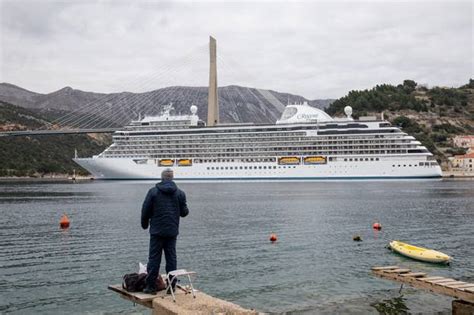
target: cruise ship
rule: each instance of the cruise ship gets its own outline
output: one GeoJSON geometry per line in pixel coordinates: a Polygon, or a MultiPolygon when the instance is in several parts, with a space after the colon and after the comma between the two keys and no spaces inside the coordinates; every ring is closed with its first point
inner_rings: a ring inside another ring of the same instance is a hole
{"type": "Polygon", "coordinates": [[[198,118],[196,105],[190,106],[190,115],[173,115],[172,105],[167,105],[159,116],[143,116],[113,134],[113,143],[101,154],[88,158],[77,158],[73,160],[86,169],[97,179],[159,179],[164,168],[172,168],[176,180],[292,180],[401,179],[436,178],[441,177],[442,171],[432,154],[413,137],[384,120],[369,119],[355,120],[351,117],[353,111],[349,106],[345,108],[346,118],[333,118],[323,111],[304,103],[287,105],[276,124],[207,124],[198,118]]]}

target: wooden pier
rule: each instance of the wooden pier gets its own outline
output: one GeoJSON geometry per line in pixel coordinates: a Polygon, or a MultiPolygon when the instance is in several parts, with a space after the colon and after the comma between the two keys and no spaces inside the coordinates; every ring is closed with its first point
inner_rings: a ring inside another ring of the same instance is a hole
{"type": "Polygon", "coordinates": [[[395,266],[372,267],[372,273],[381,278],[399,282],[403,284],[407,284],[413,287],[423,289],[438,294],[446,295],[454,298],[458,300],[453,301],[453,314],[465,315],[474,315],[474,283],[469,283],[439,276],[429,276],[425,273],[421,272],[414,272],[409,269],[395,266]]]}
{"type": "Polygon", "coordinates": [[[161,291],[156,295],[151,295],[140,292],[129,292],[125,290],[119,285],[109,285],[107,288],[117,293],[123,298],[134,303],[144,306],[151,309],[153,315],[175,315],[179,314],[188,315],[221,314],[250,315],[256,315],[261,313],[254,310],[245,309],[240,306],[224,300],[218,299],[196,290],[196,299],[186,287],[177,286],[175,293],[176,297],[175,303],[171,295],[167,295],[165,291],[161,291]]]}

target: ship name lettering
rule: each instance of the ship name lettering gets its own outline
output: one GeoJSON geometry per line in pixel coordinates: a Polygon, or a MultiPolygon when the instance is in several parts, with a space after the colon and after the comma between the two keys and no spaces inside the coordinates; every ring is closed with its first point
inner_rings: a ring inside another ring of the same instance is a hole
{"type": "Polygon", "coordinates": [[[313,119],[318,118],[318,114],[300,114],[296,117],[299,119],[313,119]]]}

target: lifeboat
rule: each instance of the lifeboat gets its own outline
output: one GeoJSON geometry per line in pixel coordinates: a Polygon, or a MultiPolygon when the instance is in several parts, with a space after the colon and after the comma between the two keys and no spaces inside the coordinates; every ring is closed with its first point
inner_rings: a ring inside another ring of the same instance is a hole
{"type": "Polygon", "coordinates": [[[309,156],[304,158],[304,164],[326,164],[327,162],[327,161],[326,157],[322,156],[309,156]]]}
{"type": "Polygon", "coordinates": [[[192,160],[190,159],[179,159],[178,162],[178,166],[192,166],[192,160]]]}
{"type": "Polygon", "coordinates": [[[282,157],[278,159],[278,163],[281,165],[296,165],[300,164],[301,161],[299,157],[282,157]]]}
{"type": "Polygon", "coordinates": [[[174,164],[174,160],[170,159],[162,159],[160,160],[159,161],[159,166],[173,166],[174,164]]]}

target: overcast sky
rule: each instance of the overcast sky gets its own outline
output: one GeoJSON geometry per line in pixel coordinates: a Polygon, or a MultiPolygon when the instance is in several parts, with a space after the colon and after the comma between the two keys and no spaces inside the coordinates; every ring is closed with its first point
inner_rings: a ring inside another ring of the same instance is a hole
{"type": "Polygon", "coordinates": [[[96,1],[0,0],[0,82],[12,83],[36,92],[48,93],[66,86],[88,91],[104,92],[150,90],[170,85],[207,85],[208,58],[207,47],[209,34],[218,40],[219,70],[219,85],[236,84],[298,94],[308,98],[337,98],[345,95],[349,90],[370,88],[379,83],[397,84],[408,78],[427,85],[457,86],[466,83],[473,74],[473,1],[363,1],[298,2],[254,1],[227,2],[195,1],[166,2],[158,1],[96,1]]]}

